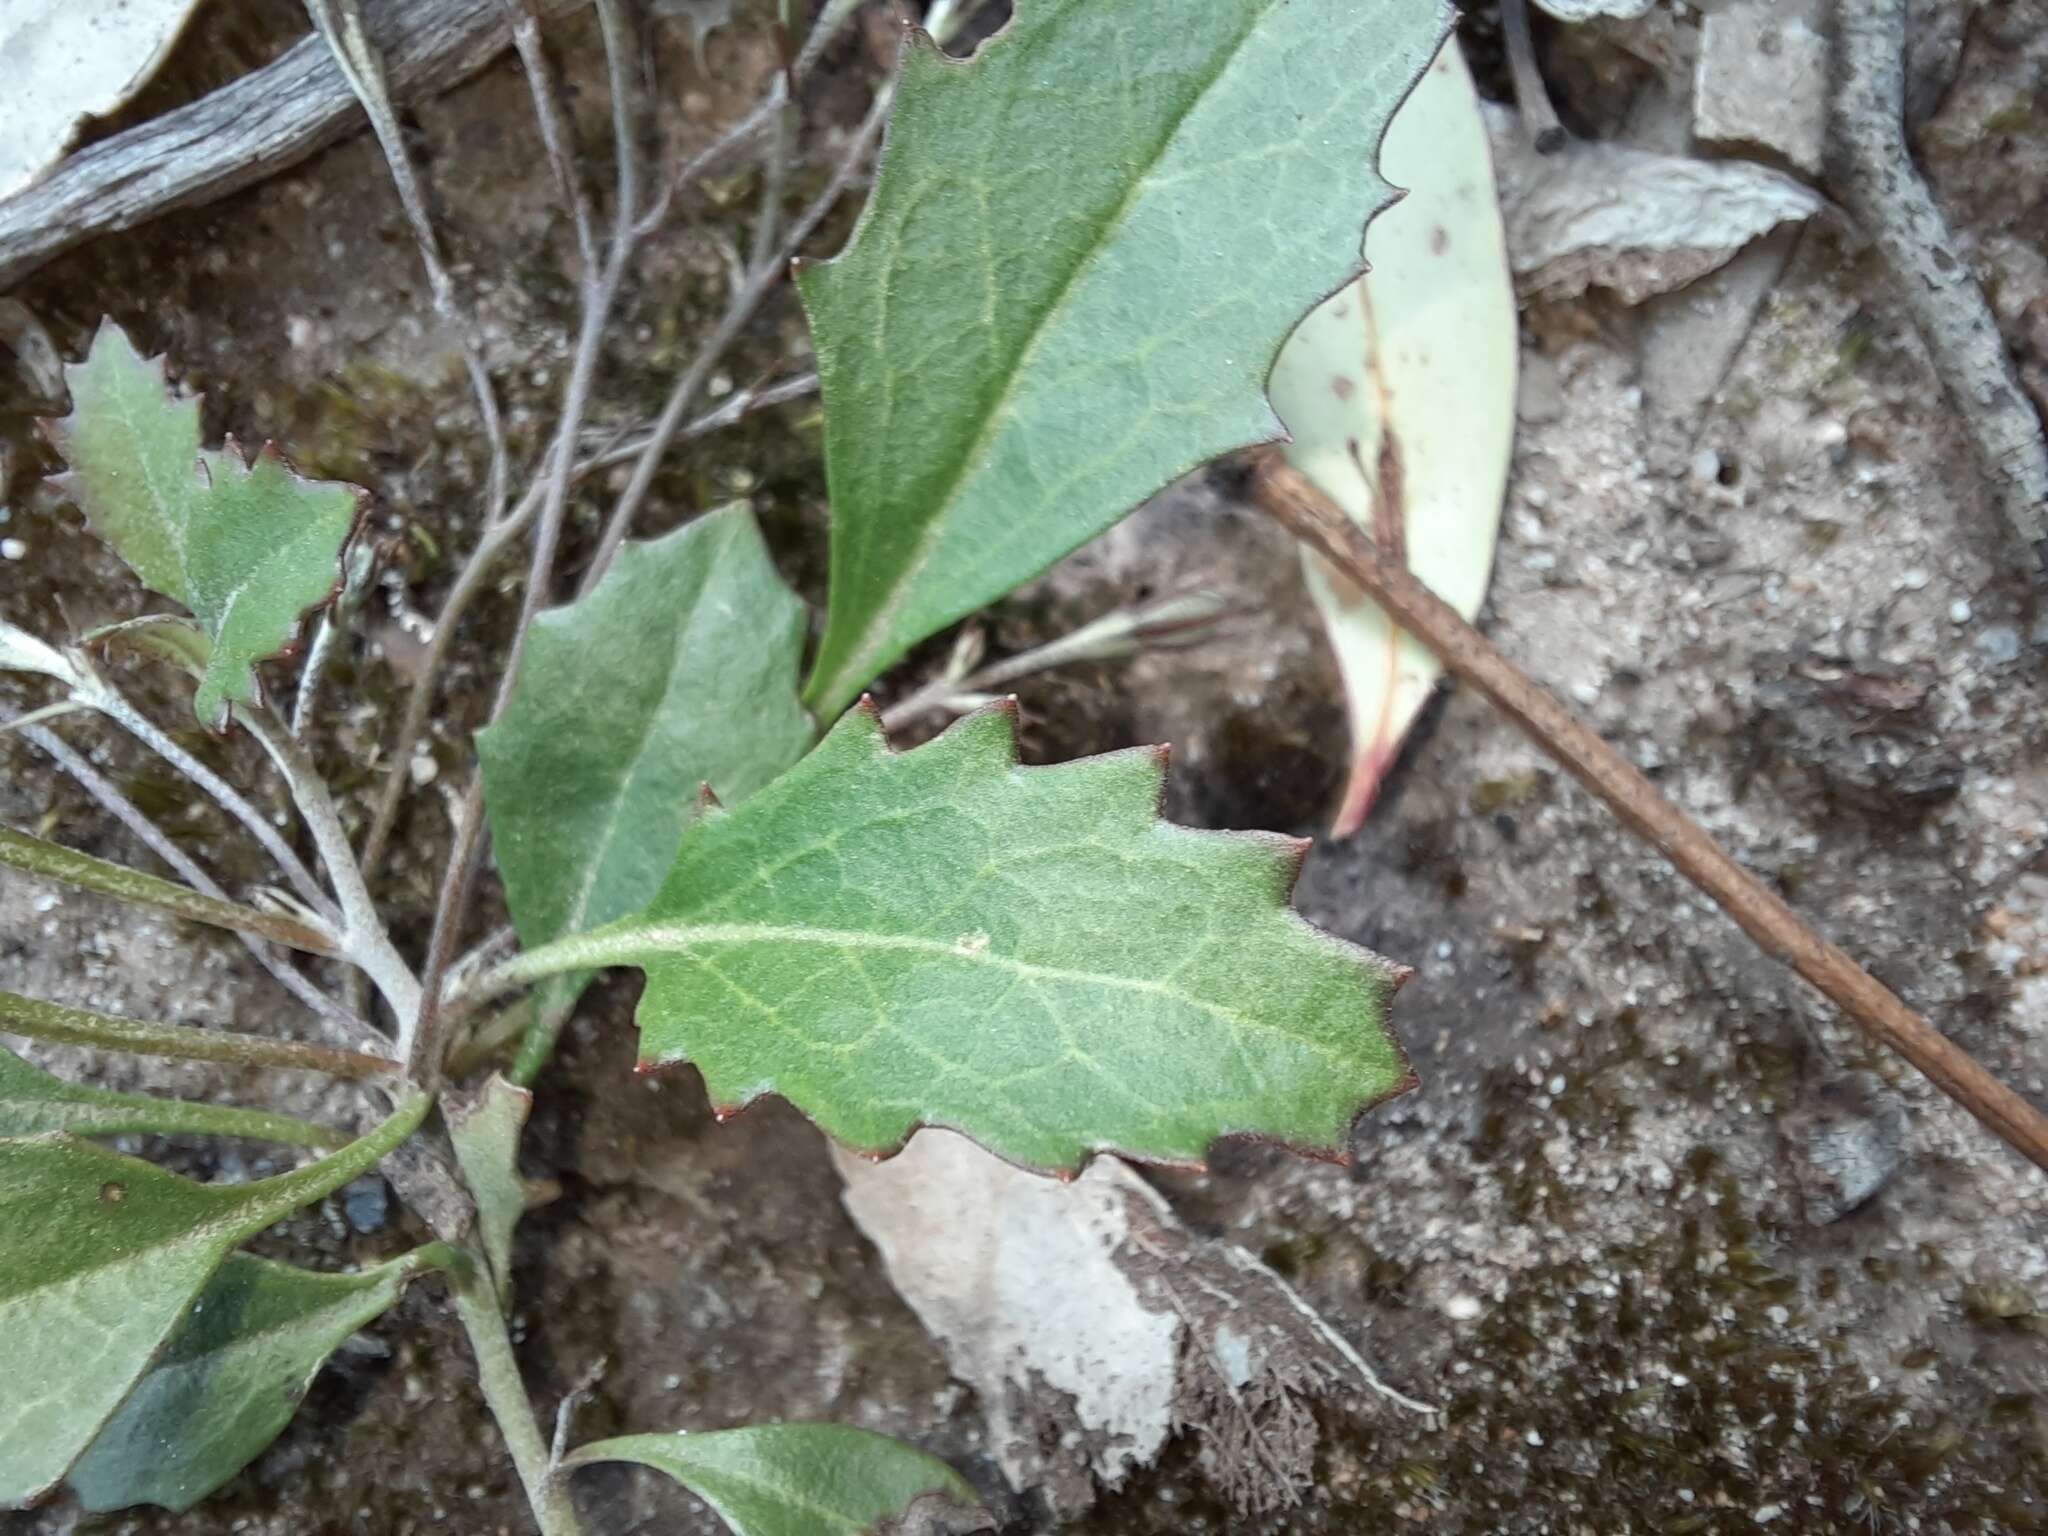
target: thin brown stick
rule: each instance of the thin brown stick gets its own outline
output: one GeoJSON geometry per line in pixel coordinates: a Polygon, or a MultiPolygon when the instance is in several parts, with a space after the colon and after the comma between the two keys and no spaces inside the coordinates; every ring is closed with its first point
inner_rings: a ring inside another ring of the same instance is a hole
{"type": "Polygon", "coordinates": [[[1254,498],[1268,514],[1362,588],[1402,627],[1428,645],[1453,675],[1477,689],[1731,917],[1764,951],[1790,966],[1876,1039],[1905,1057],[1938,1087],[2036,1165],[2048,1171],[2048,1118],[1922,1018],[1731,858],[1706,832],[1662,795],[1645,776],[1400,565],[1387,561],[1344,512],[1276,454],[1265,457],[1254,476],[1254,498]]]}

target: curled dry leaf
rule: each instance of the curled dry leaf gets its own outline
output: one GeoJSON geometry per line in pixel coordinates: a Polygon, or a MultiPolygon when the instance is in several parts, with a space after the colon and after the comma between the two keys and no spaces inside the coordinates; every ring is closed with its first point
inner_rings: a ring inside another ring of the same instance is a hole
{"type": "Polygon", "coordinates": [[[120,4],[81,3],[77,0],[12,0],[0,9],[0,75],[7,83],[0,101],[0,199],[31,184],[60,159],[84,120],[110,112],[132,98],[166,58],[199,0],[125,0],[120,4]]]}
{"type": "Polygon", "coordinates": [[[1782,225],[1807,220],[1823,206],[1817,194],[1787,175],[1758,164],[1733,160],[1707,161],[1656,153],[1618,144],[1574,141],[1556,155],[1540,156],[1529,147],[1510,114],[1489,114],[1506,217],[1508,247],[1519,290],[1525,299],[1557,302],[1603,286],[1630,305],[1682,287],[1723,264],[1752,241],[1782,225]]]}
{"type": "MultiPolygon", "coordinates": [[[[1409,194],[1372,225],[1367,240],[1368,274],[1311,312],[1284,349],[1269,384],[1274,405],[1293,436],[1286,455],[1386,548],[1404,550],[1410,570],[1469,620],[1477,614],[1489,581],[1513,437],[1518,339],[1515,305],[1486,135],[1476,95],[1456,42],[1449,42],[1394,119],[1382,150],[1382,169],[1409,194]]],[[[1304,551],[1305,572],[1343,673],[1353,735],[1351,771],[1333,829],[1338,837],[1355,833],[1443,669],[1433,654],[1318,556],[1304,551]]]]}
{"type": "Polygon", "coordinates": [[[1311,1487],[1318,1433],[1310,1404],[1334,1393],[1364,1388],[1415,1411],[1424,1407],[1388,1390],[1359,1355],[1277,1276],[1235,1246],[1198,1240],[1182,1228],[1160,1195],[1120,1161],[1102,1158],[1074,1184],[1057,1185],[1007,1166],[955,1134],[925,1130],[895,1160],[877,1165],[838,1153],[849,1212],[879,1249],[894,1284],[945,1349],[954,1373],[975,1387],[989,1420],[991,1450],[1015,1485],[1043,1489],[1058,1513],[1071,1518],[1092,1503],[1096,1485],[1114,1489],[1184,1429],[1199,1436],[1211,1478],[1247,1515],[1289,1508],[1311,1487]]]}

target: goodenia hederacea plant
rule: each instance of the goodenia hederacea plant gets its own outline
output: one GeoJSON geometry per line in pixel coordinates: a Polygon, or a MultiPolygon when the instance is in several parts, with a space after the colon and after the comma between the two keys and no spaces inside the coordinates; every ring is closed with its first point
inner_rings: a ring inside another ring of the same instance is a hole
{"type": "Polygon", "coordinates": [[[247,1238],[368,1170],[417,1128],[429,1104],[417,1095],[369,1135],[292,1173],[237,1186],[204,1185],[62,1133],[0,1141],[0,1338],[7,1339],[6,1392],[0,1396],[0,1509],[29,1503],[58,1482],[127,1396],[226,1256],[247,1238]]]}
{"type": "Polygon", "coordinates": [[[606,1462],[633,1462],[662,1472],[697,1494],[718,1513],[735,1536],[909,1536],[928,1531],[964,1532],[994,1529],[971,1486],[942,1462],[882,1435],[830,1424],[776,1424],[705,1433],[631,1435],[584,1445],[564,1461],[569,1469],[606,1462]]]}
{"type": "Polygon", "coordinates": [[[161,360],[143,360],[117,325],[104,321],[84,362],[65,369],[74,410],[48,426],[51,441],[70,466],[56,484],[77,501],[91,527],[112,546],[147,585],[189,609],[209,644],[194,704],[203,724],[224,727],[231,705],[259,702],[255,664],[292,644],[304,613],[331,596],[341,579],[341,553],[358,516],[362,493],[350,485],[306,481],[268,445],[250,462],[235,449],[201,450],[198,400],[170,395],[161,360]]]}
{"type": "MultiPolygon", "coordinates": [[[[626,546],[589,596],[536,618],[513,694],[501,720],[477,737],[489,823],[512,917],[522,942],[531,946],[610,921],[644,906],[668,873],[692,803],[704,783],[729,802],[742,800],[801,756],[815,732],[796,695],[806,612],[775,571],[749,509],[738,504],[707,515],[660,539],[626,546]]],[[[539,991],[537,1016],[558,1023],[588,975],[553,978],[539,991]]]]}
{"type": "MultiPolygon", "coordinates": [[[[1310,314],[1282,352],[1271,379],[1272,400],[1294,438],[1284,450],[1289,460],[1383,545],[1402,552],[1410,571],[1469,620],[1476,615],[1488,585],[1512,448],[1518,332],[1515,298],[1486,132],[1461,51],[1449,42],[1392,121],[1380,161],[1386,176],[1410,191],[1371,226],[1366,246],[1371,271],[1310,314]]],[[[1340,664],[1352,726],[1352,766],[1333,830],[1340,837],[1356,831],[1443,670],[1437,657],[1316,555],[1304,549],[1304,572],[1340,664]]]]}
{"type": "Polygon", "coordinates": [[[1010,24],[967,62],[950,61],[921,32],[909,34],[882,169],[847,252],[799,276],[822,380],[832,518],[830,615],[806,699],[829,718],[914,643],[1008,591],[1113,523],[1159,487],[1216,455],[1283,435],[1263,388],[1277,350],[1306,310],[1358,272],[1363,228],[1393,195],[1372,165],[1386,123],[1445,35],[1448,10],[1433,0],[1023,0],[1010,24]]]}
{"type": "Polygon", "coordinates": [[[365,1271],[348,1274],[314,1273],[240,1253],[229,1255],[149,1370],[72,1470],[68,1480],[86,1509],[97,1513],[149,1502],[182,1512],[199,1502],[261,1453],[287,1424],[316,1373],[335,1349],[391,1306],[409,1279],[435,1266],[438,1248],[431,1245],[365,1271]]]}
{"type": "Polygon", "coordinates": [[[1068,1171],[1103,1149],[1168,1163],[1198,1163],[1218,1136],[1246,1133],[1338,1156],[1360,1110],[1407,1085],[1407,1068],[1383,1021],[1399,969],[1313,929],[1286,904],[1305,845],[1272,835],[1194,831],[1159,819],[1164,755],[1148,748],[1045,767],[1018,766],[1012,711],[993,706],[911,752],[891,751],[870,706],[850,712],[800,764],[733,810],[708,805],[684,834],[667,882],[641,914],[519,956],[497,972],[500,986],[568,969],[633,963],[648,973],[639,1014],[642,1066],[693,1061],[722,1113],[772,1092],[789,1099],[849,1147],[892,1152],[920,1123],[955,1127],[1020,1166],[1068,1171]]]}

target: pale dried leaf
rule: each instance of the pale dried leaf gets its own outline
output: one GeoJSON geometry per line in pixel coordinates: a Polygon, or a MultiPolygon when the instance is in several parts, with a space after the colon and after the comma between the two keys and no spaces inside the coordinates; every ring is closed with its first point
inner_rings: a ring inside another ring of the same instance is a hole
{"type": "MultiPolygon", "coordinates": [[[[1409,570],[1468,619],[1475,617],[1488,585],[1513,439],[1518,338],[1515,303],[1484,123],[1456,41],[1448,42],[1395,118],[1382,149],[1382,172],[1410,193],[1371,226],[1367,238],[1368,274],[1311,313],[1284,348],[1269,385],[1276,409],[1293,436],[1285,454],[1384,547],[1403,548],[1409,570]]],[[[1355,832],[1443,670],[1436,657],[1319,557],[1304,551],[1305,571],[1343,674],[1352,728],[1352,766],[1333,831],[1340,837],[1355,832]]]]}
{"type": "Polygon", "coordinates": [[[7,85],[0,97],[0,199],[28,186],[61,159],[80,125],[88,118],[106,114],[132,98],[164,60],[199,0],[126,0],[118,5],[79,0],[12,0],[0,9],[0,77],[7,85]]]}
{"type": "Polygon", "coordinates": [[[880,1251],[893,1283],[944,1348],[954,1373],[974,1387],[989,1421],[990,1449],[1015,1485],[1042,1489],[1058,1514],[1070,1518],[1156,1458],[1174,1433],[1188,1429],[1201,1438],[1208,1477],[1247,1513],[1290,1507],[1311,1484],[1317,1435],[1308,1400],[1360,1386],[1413,1410],[1422,1407],[1385,1388],[1364,1361],[1277,1276],[1239,1249],[1190,1236],[1157,1193],[1123,1162],[1104,1157],[1073,1183],[1056,1184],[1020,1171],[950,1132],[926,1130],[893,1161],[876,1165],[837,1151],[849,1212],[880,1251]]]}

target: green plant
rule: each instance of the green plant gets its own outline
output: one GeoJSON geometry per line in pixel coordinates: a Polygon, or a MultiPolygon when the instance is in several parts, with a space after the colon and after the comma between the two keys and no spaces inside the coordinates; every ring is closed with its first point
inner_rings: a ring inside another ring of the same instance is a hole
{"type": "MultiPolygon", "coordinates": [[[[370,884],[391,826],[386,795],[359,851],[297,728],[317,704],[322,659],[362,572],[350,542],[361,492],[302,479],[276,454],[202,449],[197,413],[110,323],[69,375],[73,412],[51,428],[71,499],[142,580],[191,616],[149,616],[56,645],[0,625],[0,665],[52,679],[58,697],[19,725],[92,788],[96,779],[48,727],[67,710],[99,711],[164,756],[262,838],[290,887],[231,901],[171,844],[157,847],[183,885],[6,831],[0,863],[241,933],[302,993],[332,1045],[122,1019],[0,993],[0,1031],[115,1050],[288,1066],[356,1080],[380,1109],[358,1137],[277,1115],[82,1089],[0,1052],[0,1328],[26,1343],[0,1414],[0,1506],[30,1503],[67,1479],[91,1509],[200,1500],[267,1444],[325,1355],[420,1275],[442,1276],[474,1346],[481,1381],[544,1532],[575,1530],[567,1473],[597,1460],[642,1461],[690,1486],[742,1534],[981,1525],[971,1488],[921,1452],[847,1428],[786,1425],[548,1447],[523,1389],[504,1321],[527,1095],[585,981],[603,966],[639,966],[642,1063],[694,1062],[721,1110],[777,1093],[851,1147],[887,1155],[921,1125],[950,1125],[1018,1165],[1068,1176],[1099,1151],[1194,1164],[1220,1135],[1256,1135],[1340,1157],[1355,1116],[1410,1081],[1382,1017],[1400,969],[1311,929],[1286,905],[1302,848],[1281,837],[1193,832],[1158,819],[1164,755],[1147,749],[1038,769],[1017,765],[1012,713],[998,702],[911,751],[893,751],[861,689],[912,646],[1045,568],[1182,471],[1278,432],[1263,383],[1280,344],[1311,304],[1355,275],[1362,227],[1390,195],[1370,167],[1384,124],[1443,38],[1444,15],[1409,0],[1022,1],[1010,26],[964,64],[913,32],[896,85],[891,148],[847,254],[802,276],[825,393],[833,592],[816,663],[800,687],[806,620],[740,505],[638,545],[623,537],[645,488],[642,456],[576,601],[544,613],[595,351],[639,223],[629,149],[602,257],[580,201],[585,341],[534,489],[508,508],[499,438],[481,563],[532,530],[527,603],[422,962],[401,953],[370,884]],[[237,1252],[242,1242],[426,1133],[449,1138],[459,1179],[430,1160],[393,1165],[393,1178],[439,1239],[364,1274],[318,1275],[237,1252]],[[94,652],[118,645],[192,674],[199,723],[254,736],[291,792],[315,865],[104,678],[94,652]],[[114,1130],[204,1131],[327,1149],[296,1172],[239,1186],[206,1186],[91,1143],[114,1130]],[[456,962],[487,823],[521,952],[456,962]],[[258,672],[323,604],[290,723],[271,710],[258,672]],[[275,957],[282,944],[367,978],[385,1028],[275,957]],[[518,1033],[510,1074],[480,1071],[518,1033]]],[[[376,64],[342,6],[315,9],[382,132],[376,64]]],[[[521,37],[544,122],[552,106],[528,28],[521,37]]],[[[673,439],[695,384],[673,396],[656,444],[673,439]]],[[[617,66],[616,6],[598,6],[617,66]]],[[[781,270],[772,237],[752,281],[781,270]]]]}

